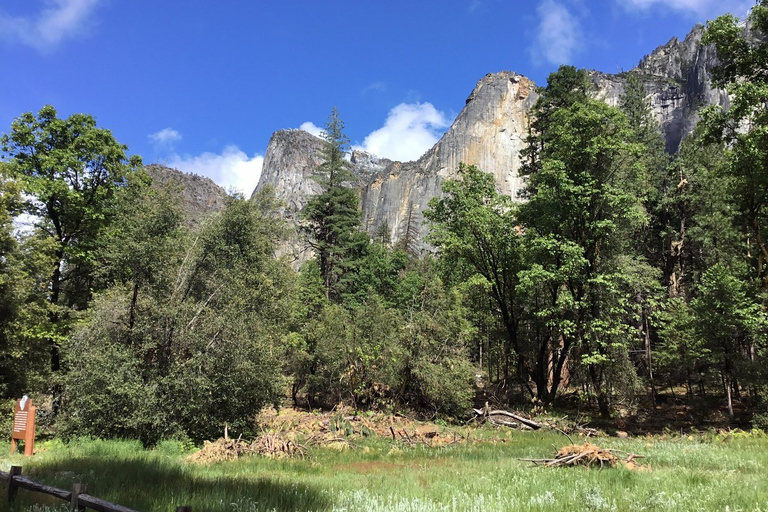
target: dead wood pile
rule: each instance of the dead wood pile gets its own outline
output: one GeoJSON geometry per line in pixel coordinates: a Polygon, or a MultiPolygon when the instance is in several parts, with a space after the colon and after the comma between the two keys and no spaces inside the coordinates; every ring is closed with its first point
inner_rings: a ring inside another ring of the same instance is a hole
{"type": "Polygon", "coordinates": [[[537,421],[521,413],[504,410],[492,410],[487,402],[483,409],[473,409],[475,415],[473,419],[479,424],[486,423],[498,427],[506,427],[523,430],[532,430],[549,429],[559,432],[567,437],[572,442],[571,438],[569,434],[574,434],[585,437],[593,437],[605,434],[598,429],[585,427],[577,422],[566,421],[566,418],[551,418],[547,421],[537,421]]]}
{"type": "Polygon", "coordinates": [[[554,458],[529,459],[523,458],[519,460],[549,467],[572,466],[586,466],[613,467],[620,464],[630,469],[646,469],[636,461],[644,456],[611,449],[601,448],[588,442],[581,445],[568,445],[558,450],[554,458]]]}
{"type": "Polygon", "coordinates": [[[189,461],[204,463],[216,462],[233,460],[243,455],[259,455],[271,458],[278,458],[295,456],[302,457],[306,454],[306,448],[295,441],[274,433],[266,433],[249,442],[240,439],[221,438],[215,441],[205,441],[202,449],[188,457],[189,461]]]}
{"type": "Polygon", "coordinates": [[[251,441],[229,438],[225,428],[224,437],[214,441],[206,441],[202,449],[190,456],[188,460],[204,463],[232,460],[244,455],[258,455],[272,458],[293,457],[304,457],[310,448],[319,447],[337,450],[343,450],[353,447],[356,440],[366,437],[379,437],[391,439],[400,444],[410,446],[422,445],[433,446],[445,446],[469,441],[469,436],[445,427],[413,420],[402,416],[377,413],[356,414],[349,408],[340,406],[337,410],[325,413],[304,412],[291,409],[264,410],[257,419],[263,433],[251,441]]]}

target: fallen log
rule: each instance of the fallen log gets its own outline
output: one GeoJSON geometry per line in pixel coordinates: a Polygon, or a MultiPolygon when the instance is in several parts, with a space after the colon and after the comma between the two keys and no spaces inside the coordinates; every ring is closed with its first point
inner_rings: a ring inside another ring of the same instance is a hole
{"type": "MultiPolygon", "coordinates": [[[[524,425],[534,430],[542,429],[542,425],[535,421],[527,418],[518,414],[503,410],[473,409],[474,413],[478,416],[486,418],[487,420],[491,420],[493,416],[505,416],[511,418],[524,425]]],[[[496,421],[504,421],[502,420],[493,420],[496,421]]]]}
{"type": "Polygon", "coordinates": [[[520,428],[521,424],[513,422],[510,422],[502,420],[495,420],[491,418],[489,421],[492,425],[497,426],[506,426],[512,428],[520,428]]]}

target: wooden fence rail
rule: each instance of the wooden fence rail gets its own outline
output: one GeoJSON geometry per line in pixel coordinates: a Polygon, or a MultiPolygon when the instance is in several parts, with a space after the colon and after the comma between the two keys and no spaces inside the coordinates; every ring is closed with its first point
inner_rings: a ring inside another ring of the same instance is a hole
{"type": "MultiPolygon", "coordinates": [[[[9,473],[0,471],[0,481],[6,482],[7,496],[10,504],[15,500],[18,489],[24,489],[34,492],[50,495],[70,503],[70,511],[82,511],[89,509],[99,512],[139,512],[133,509],[109,502],[87,494],[87,486],[82,483],[74,483],[72,491],[68,491],[49,486],[21,475],[22,470],[21,466],[12,466],[9,473]]],[[[191,512],[191,506],[176,507],[176,512],[191,512]]]]}

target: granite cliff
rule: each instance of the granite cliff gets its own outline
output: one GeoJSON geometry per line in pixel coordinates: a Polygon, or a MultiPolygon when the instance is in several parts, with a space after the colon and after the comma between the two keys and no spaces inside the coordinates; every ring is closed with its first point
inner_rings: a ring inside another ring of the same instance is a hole
{"type": "MultiPolygon", "coordinates": [[[[704,29],[703,25],[696,25],[683,41],[674,38],[642,59],[633,72],[639,73],[642,77],[655,114],[665,134],[667,151],[672,154],[677,151],[683,138],[693,131],[699,119],[698,110],[704,106],[716,104],[729,107],[729,99],[726,93],[713,87],[711,81],[711,72],[717,61],[714,47],[701,44],[704,29]]],[[[610,104],[616,106],[623,91],[626,74],[615,75],[593,72],[592,77],[597,86],[598,93],[597,97],[610,104]]]]}
{"type": "MultiPolygon", "coordinates": [[[[394,162],[359,152],[352,153],[352,164],[360,194],[364,228],[371,233],[386,222],[394,240],[400,236],[411,211],[421,226],[421,249],[429,249],[423,239],[429,227],[422,223],[423,211],[431,198],[440,195],[443,180],[454,176],[459,163],[473,164],[495,176],[498,190],[515,198],[523,185],[520,175],[520,151],[524,148],[529,121],[529,113],[537,98],[537,87],[530,79],[512,72],[505,71],[486,75],[478,82],[453,124],[436,145],[414,162],[394,162]]],[[[653,109],[665,135],[667,151],[676,152],[683,138],[692,131],[698,121],[698,108],[710,104],[728,105],[728,95],[711,86],[711,68],[717,64],[714,49],[701,43],[704,28],[697,25],[683,41],[674,38],[642,59],[633,72],[641,75],[653,109]]],[[[317,192],[318,187],[311,177],[312,171],[320,162],[321,140],[301,130],[277,131],[269,141],[262,174],[257,189],[271,185],[285,205],[284,216],[297,222],[297,215],[309,196],[317,192]]],[[[590,74],[597,88],[597,97],[610,105],[617,105],[624,89],[626,74],[608,74],[595,71],[590,74]]],[[[308,257],[297,238],[290,243],[299,263],[308,257]]]]}

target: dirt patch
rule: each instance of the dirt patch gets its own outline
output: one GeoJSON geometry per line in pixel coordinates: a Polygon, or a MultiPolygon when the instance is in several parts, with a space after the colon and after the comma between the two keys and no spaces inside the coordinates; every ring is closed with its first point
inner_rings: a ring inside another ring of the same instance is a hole
{"type": "Polygon", "coordinates": [[[330,412],[313,412],[287,408],[277,410],[273,408],[264,410],[257,418],[257,423],[266,432],[279,432],[291,435],[295,438],[307,438],[317,436],[334,436],[352,439],[363,437],[373,437],[386,438],[409,444],[425,444],[431,446],[442,446],[465,442],[468,437],[457,429],[414,420],[404,416],[374,412],[359,413],[348,407],[340,407],[330,412]]]}
{"type": "Polygon", "coordinates": [[[403,416],[369,412],[359,414],[350,408],[339,407],[333,411],[325,412],[306,411],[289,408],[264,410],[256,419],[263,434],[249,441],[227,437],[205,442],[203,448],[189,457],[193,462],[208,463],[232,460],[245,455],[258,455],[272,458],[293,457],[303,457],[311,447],[323,447],[342,451],[354,446],[356,441],[366,437],[388,438],[399,444],[415,446],[420,444],[437,447],[466,442],[470,436],[448,427],[413,420],[403,416]]]}

